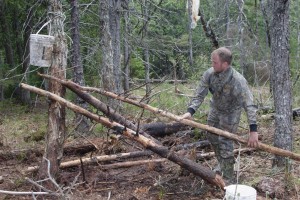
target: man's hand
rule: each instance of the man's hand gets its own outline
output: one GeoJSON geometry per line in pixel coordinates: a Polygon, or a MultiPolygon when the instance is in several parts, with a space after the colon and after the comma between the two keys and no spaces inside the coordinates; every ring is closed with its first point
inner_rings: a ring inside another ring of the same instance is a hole
{"type": "Polygon", "coordinates": [[[252,148],[254,148],[258,147],[258,133],[256,132],[250,132],[249,135],[248,142],[248,146],[252,148]]]}
{"type": "Polygon", "coordinates": [[[179,117],[179,121],[183,119],[192,119],[192,117],[191,113],[187,112],[186,113],[182,115],[179,117]]]}

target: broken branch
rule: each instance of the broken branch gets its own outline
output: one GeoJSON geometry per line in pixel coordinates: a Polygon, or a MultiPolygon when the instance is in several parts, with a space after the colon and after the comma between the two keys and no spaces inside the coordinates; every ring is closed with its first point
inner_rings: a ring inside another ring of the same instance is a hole
{"type": "Polygon", "coordinates": [[[98,122],[109,128],[113,129],[119,133],[124,135],[131,139],[136,141],[143,145],[144,147],[149,149],[158,154],[162,157],[166,158],[174,162],[198,176],[199,176],[209,183],[218,186],[223,189],[225,184],[221,176],[217,174],[211,170],[199,164],[184,157],[181,157],[174,152],[168,150],[168,148],[158,144],[154,142],[150,139],[140,134],[137,136],[136,132],[123,126],[120,124],[115,122],[111,122],[108,118],[103,117],[90,112],[89,111],[78,106],[50,92],[22,83],[21,87],[32,92],[45,96],[77,112],[98,122]]]}

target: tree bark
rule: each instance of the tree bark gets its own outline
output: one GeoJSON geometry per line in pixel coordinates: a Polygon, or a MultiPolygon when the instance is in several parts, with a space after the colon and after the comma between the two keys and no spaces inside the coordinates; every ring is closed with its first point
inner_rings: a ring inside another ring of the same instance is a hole
{"type": "MultiPolygon", "coordinates": [[[[28,83],[29,73],[26,73],[29,71],[30,65],[29,60],[30,62],[30,46],[29,41],[30,39],[31,29],[33,22],[33,11],[31,7],[31,9],[27,8],[28,12],[27,20],[28,18],[28,20],[26,24],[24,38],[25,43],[24,44],[24,54],[22,58],[22,70],[24,74],[24,81],[22,82],[28,83]]],[[[22,102],[28,105],[31,105],[31,99],[30,92],[27,90],[21,90],[21,98],[22,102]]]]}
{"type": "MultiPolygon", "coordinates": [[[[49,160],[50,164],[50,174],[54,179],[58,175],[59,169],[59,165],[63,155],[63,146],[66,134],[65,117],[65,106],[60,104],[52,99],[49,104],[48,117],[48,131],[46,137],[46,145],[44,155],[43,157],[49,160]]],[[[62,5],[60,0],[49,0],[49,7],[48,16],[51,20],[51,26],[50,35],[55,36],[55,43],[53,47],[52,64],[49,69],[49,73],[55,77],[62,79],[66,78],[65,77],[65,71],[67,60],[67,49],[64,31],[62,5]]],[[[59,96],[63,97],[65,94],[65,89],[62,85],[55,81],[50,80],[49,85],[49,91],[59,96]]],[[[48,169],[48,161],[43,159],[39,172],[40,178],[44,178],[48,177],[47,171],[48,169]]]]}
{"type": "Polygon", "coordinates": [[[131,53],[131,48],[129,42],[129,36],[131,33],[130,19],[129,10],[129,0],[125,0],[123,1],[124,13],[124,67],[124,88],[125,92],[129,91],[130,87],[129,83],[130,77],[130,65],[129,65],[131,53]]]}
{"type": "Polygon", "coordinates": [[[121,75],[121,44],[120,33],[121,29],[120,20],[121,0],[110,0],[109,13],[110,27],[110,31],[112,39],[113,55],[113,66],[114,76],[116,84],[116,93],[119,93],[117,94],[124,92],[122,91],[121,82],[122,84],[121,75]]]}
{"type": "MultiPolygon", "coordinates": [[[[74,82],[82,86],[85,86],[84,74],[81,56],[80,49],[80,40],[79,23],[78,2],[78,0],[71,0],[71,26],[72,26],[71,30],[72,36],[71,34],[72,39],[71,58],[71,63],[73,70],[73,78],[74,82]]],[[[89,124],[88,119],[83,116],[76,113],[75,116],[75,122],[77,125],[75,130],[87,136],[89,128],[89,124]]],[[[77,96],[76,100],[76,104],[86,109],[88,106],[86,102],[82,101],[82,99],[81,98],[77,96]]]]}
{"type": "MultiPolygon", "coordinates": [[[[107,91],[111,91],[117,93],[117,87],[114,74],[113,57],[112,39],[110,31],[109,9],[110,1],[111,0],[99,0],[99,7],[100,29],[101,36],[100,41],[100,47],[102,52],[101,54],[102,58],[101,74],[100,78],[102,83],[103,89],[104,87],[107,91]]],[[[118,110],[119,106],[118,107],[118,102],[112,99],[109,99],[107,103],[109,106],[116,110],[118,110]]]]}
{"type": "Polygon", "coordinates": [[[1,0],[0,3],[0,20],[1,24],[2,34],[4,38],[1,40],[3,40],[3,44],[5,51],[6,63],[11,66],[13,66],[15,65],[14,58],[14,53],[11,38],[10,39],[11,34],[7,21],[5,17],[5,1],[1,0]]]}
{"type": "MultiPolygon", "coordinates": [[[[277,1],[273,1],[273,12],[271,30],[271,56],[272,66],[273,92],[275,108],[275,123],[274,146],[291,151],[292,151],[293,138],[292,133],[292,90],[290,77],[289,58],[289,8],[290,0],[279,0],[277,1]]],[[[275,156],[275,159],[273,161],[273,166],[279,166],[283,167],[286,163],[286,159],[281,156],[275,156]]]]}
{"type": "Polygon", "coordinates": [[[191,71],[194,72],[193,59],[193,51],[192,34],[192,5],[193,4],[192,0],[189,0],[187,1],[188,5],[188,24],[189,24],[188,28],[189,38],[188,36],[189,51],[189,55],[188,60],[190,68],[191,71]]]}
{"type": "Polygon", "coordinates": [[[145,71],[145,76],[146,92],[146,96],[149,96],[151,91],[150,82],[149,83],[150,77],[150,70],[149,51],[149,45],[147,41],[148,37],[148,30],[149,20],[148,5],[147,0],[143,0],[142,3],[143,24],[142,35],[143,54],[144,67],[145,71]]]}
{"type": "Polygon", "coordinates": [[[157,144],[148,138],[140,134],[138,134],[134,131],[125,127],[120,124],[115,122],[111,122],[111,120],[98,115],[92,113],[66,100],[59,96],[47,91],[31,86],[22,83],[21,87],[41,95],[46,96],[51,99],[60,102],[60,106],[66,106],[71,109],[92,119],[115,131],[120,134],[124,135],[131,139],[136,141],[143,145],[146,148],[156,153],[162,157],[166,158],[174,162],[198,176],[199,176],[209,183],[221,187],[219,188],[224,188],[225,184],[221,176],[217,175],[216,173],[209,169],[203,166],[184,157],[180,156],[174,152],[169,150],[168,148],[161,145],[157,144]]]}

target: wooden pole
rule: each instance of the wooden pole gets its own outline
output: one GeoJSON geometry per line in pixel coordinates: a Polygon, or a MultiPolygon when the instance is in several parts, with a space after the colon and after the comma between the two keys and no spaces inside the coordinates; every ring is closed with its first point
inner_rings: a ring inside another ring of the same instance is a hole
{"type": "MultiPolygon", "coordinates": [[[[230,132],[215,128],[204,124],[198,123],[192,120],[186,119],[180,119],[180,117],[169,112],[151,106],[142,102],[140,102],[121,96],[117,95],[113,93],[102,90],[98,88],[86,87],[81,87],[83,90],[91,92],[96,92],[100,94],[126,102],[144,109],[154,113],[158,115],[163,115],[161,116],[167,117],[178,122],[188,125],[192,127],[199,128],[210,132],[219,135],[236,141],[245,144],[247,144],[247,140],[235,134],[230,133],[230,132]]],[[[300,155],[287,150],[286,150],[268,145],[261,142],[259,142],[257,148],[273,154],[290,158],[297,161],[300,161],[300,155]]]]}
{"type": "Polygon", "coordinates": [[[165,147],[154,142],[150,139],[140,134],[138,134],[134,131],[125,127],[118,123],[114,122],[107,118],[97,115],[86,110],[54,94],[44,90],[22,83],[21,87],[32,92],[45,96],[49,98],[58,102],[63,106],[65,106],[73,110],[102,124],[107,127],[112,129],[118,133],[126,136],[131,139],[136,141],[143,145],[146,148],[156,153],[162,157],[174,162],[198,176],[199,176],[206,181],[211,184],[218,186],[223,189],[226,186],[221,176],[217,174],[213,171],[208,168],[201,165],[185,157],[181,157],[181,156],[165,147]]]}
{"type": "MultiPolygon", "coordinates": [[[[154,113],[158,115],[163,115],[161,116],[167,117],[178,122],[188,125],[195,128],[199,128],[210,132],[219,135],[236,141],[245,144],[247,144],[247,140],[235,134],[230,133],[230,132],[215,128],[210,126],[195,122],[195,121],[187,119],[180,119],[180,117],[169,112],[151,106],[142,102],[139,102],[132,99],[128,98],[109,92],[103,90],[98,88],[88,87],[83,87],[78,85],[78,87],[85,91],[94,92],[113,98],[117,99],[122,101],[139,107],[154,113]]],[[[300,155],[287,150],[282,149],[265,144],[259,141],[257,149],[264,150],[264,151],[281,156],[288,157],[294,160],[299,161],[300,161],[300,155]]],[[[62,80],[60,80],[54,77],[52,77],[48,75],[43,75],[43,77],[45,77],[53,79],[68,87],[67,81],[68,82],[73,82],[69,80],[68,81],[62,80]]]]}

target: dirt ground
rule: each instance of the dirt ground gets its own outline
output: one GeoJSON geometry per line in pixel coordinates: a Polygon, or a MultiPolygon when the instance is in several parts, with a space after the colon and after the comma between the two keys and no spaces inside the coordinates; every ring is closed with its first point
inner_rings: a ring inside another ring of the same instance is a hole
{"type": "MultiPolygon", "coordinates": [[[[151,200],[162,199],[166,200],[187,199],[223,199],[225,195],[224,191],[203,181],[200,177],[198,177],[170,161],[166,160],[157,163],[151,162],[135,166],[106,169],[105,165],[137,160],[154,160],[160,158],[158,155],[153,155],[127,159],[117,159],[113,161],[101,162],[95,162],[82,166],[77,166],[61,170],[58,182],[60,187],[69,199],[79,200],[84,199],[88,200],[98,199],[127,200],[151,200]]],[[[272,168],[272,161],[273,155],[259,150],[251,152],[236,154],[237,162],[240,170],[238,178],[238,183],[254,187],[257,191],[257,199],[299,199],[300,171],[299,162],[292,161],[291,176],[287,176],[284,169],[278,169],[272,168]]],[[[14,143],[3,139],[0,145],[0,189],[10,191],[26,191],[28,192],[33,190],[33,184],[25,180],[25,176],[37,182],[36,173],[31,173],[23,174],[28,167],[38,165],[42,158],[38,150],[43,148],[43,141],[37,141],[33,146],[21,150],[17,143],[27,138],[23,136],[19,141],[16,137],[14,143]],[[19,152],[24,152],[14,155],[9,155],[8,152],[19,152]],[[33,151],[26,151],[31,148],[33,151]]],[[[68,139],[68,142],[79,144],[84,140],[93,142],[102,147],[101,151],[90,152],[83,155],[75,154],[65,155],[62,162],[78,159],[80,156],[85,157],[143,150],[140,145],[121,136],[118,140],[112,140],[105,137],[95,139],[95,135],[87,138],[68,139]],[[110,145],[101,145],[101,141],[105,144],[110,145]]],[[[182,144],[195,142],[195,130],[179,132],[162,138],[157,138],[166,146],[174,146],[182,144]]],[[[273,131],[272,119],[260,126],[261,141],[266,144],[272,144],[274,129],[273,131]]],[[[208,147],[190,149],[178,152],[179,154],[188,156],[210,152],[212,148],[208,147]]],[[[299,120],[294,120],[294,128],[295,152],[299,152],[300,126],[299,120]]],[[[0,199],[34,199],[42,196],[4,194],[0,192],[0,199]]],[[[212,169],[216,164],[216,160],[213,156],[208,158],[196,160],[199,164],[212,169]]],[[[13,119],[21,119],[14,115],[10,114],[1,113],[1,117],[10,117],[13,119]]],[[[1,135],[5,134],[7,128],[1,121],[0,126],[1,135]]],[[[25,114],[21,116],[27,120],[25,114]]],[[[34,122],[32,124],[27,126],[34,126],[34,122]]],[[[239,148],[238,143],[235,147],[239,148]]],[[[241,148],[245,148],[242,144],[241,148]]]]}

